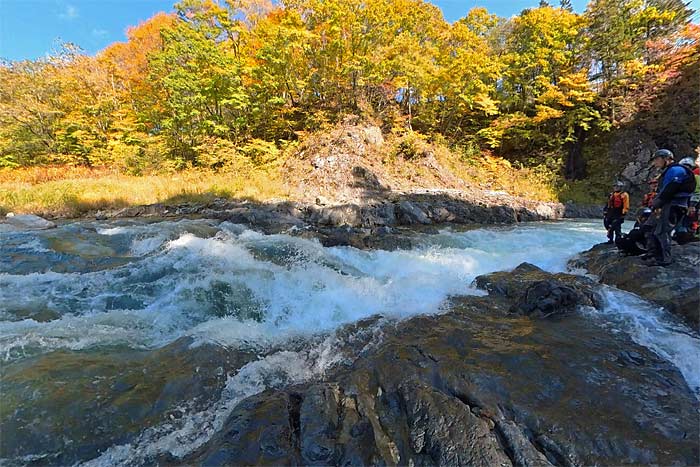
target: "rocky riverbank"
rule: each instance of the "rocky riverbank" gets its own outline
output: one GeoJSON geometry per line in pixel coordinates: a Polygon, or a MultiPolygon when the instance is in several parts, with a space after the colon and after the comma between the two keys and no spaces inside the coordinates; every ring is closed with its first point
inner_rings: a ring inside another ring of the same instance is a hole
{"type": "Polygon", "coordinates": [[[131,217],[175,217],[192,216],[222,219],[230,219],[265,229],[273,229],[275,224],[285,227],[292,225],[309,224],[321,226],[370,228],[380,226],[399,226],[426,225],[438,223],[477,224],[491,224],[576,218],[601,217],[602,211],[600,207],[535,201],[495,192],[483,192],[479,194],[454,190],[423,190],[419,192],[390,192],[364,198],[347,200],[340,202],[319,197],[313,203],[307,202],[285,201],[262,203],[247,201],[230,201],[221,199],[205,204],[189,203],[177,205],[167,205],[159,204],[129,207],[118,210],[89,212],[84,217],[101,219],[131,217]]]}
{"type": "MultiPolygon", "coordinates": [[[[267,234],[284,233],[310,238],[318,238],[324,246],[350,245],[362,249],[374,248],[391,249],[411,246],[405,242],[398,244],[386,238],[394,229],[403,227],[420,228],[443,224],[479,225],[510,224],[522,222],[557,220],[567,218],[593,218],[602,216],[601,207],[533,201],[497,192],[481,192],[450,190],[423,190],[419,192],[393,192],[371,193],[361,199],[354,198],[341,203],[321,197],[312,202],[280,201],[265,203],[219,199],[209,203],[159,204],[129,207],[116,210],[87,212],[80,219],[92,219],[103,220],[129,218],[157,219],[188,218],[205,218],[222,220],[245,225],[267,234]]],[[[9,214],[7,218],[0,220],[0,230],[27,230],[54,227],[54,223],[37,216],[9,214]]],[[[49,213],[46,217],[57,222],[64,220],[61,216],[53,216],[49,213]]]]}
{"type": "Polygon", "coordinates": [[[674,262],[668,267],[648,266],[638,256],[622,256],[614,245],[603,244],[597,245],[571,262],[572,267],[583,268],[599,277],[600,282],[634,293],[663,307],[687,321],[690,325],[697,329],[700,325],[700,243],[691,243],[684,245],[674,245],[672,250],[674,262]]]}
{"type": "MultiPolygon", "coordinates": [[[[501,193],[481,193],[477,196],[470,192],[426,190],[413,193],[384,193],[380,196],[351,200],[342,204],[321,198],[312,203],[285,201],[265,203],[219,199],[209,203],[159,204],[135,206],[109,211],[86,212],[81,218],[102,220],[126,218],[166,219],[171,218],[211,218],[247,225],[265,233],[289,232],[304,236],[310,232],[328,246],[344,243],[365,249],[377,243],[375,237],[391,232],[392,228],[436,225],[445,223],[471,225],[510,224],[520,222],[599,217],[600,207],[541,202],[514,197],[501,193]]],[[[10,216],[0,222],[6,229],[32,229],[41,219],[35,216],[25,222],[29,216],[10,216]]],[[[46,217],[55,221],[64,220],[59,216],[53,216],[49,213],[46,217]]]]}
{"type": "Polygon", "coordinates": [[[595,282],[566,274],[552,275],[526,264],[509,273],[496,273],[478,278],[476,283],[490,293],[487,297],[455,297],[446,313],[397,321],[374,317],[339,329],[324,352],[287,348],[260,356],[219,346],[196,346],[187,338],[156,351],[111,350],[89,355],[79,351],[60,351],[2,367],[2,452],[4,457],[28,463],[70,464],[94,458],[111,445],[120,444],[128,447],[107,452],[102,460],[119,463],[125,451],[144,464],[229,465],[507,465],[609,465],[632,464],[693,465],[698,461],[699,403],[676,368],[624,334],[600,326],[578,308],[600,306],[595,282]],[[308,382],[288,381],[280,368],[269,363],[300,352],[316,366],[313,356],[332,354],[337,363],[308,382]],[[183,434],[161,443],[137,433],[151,426],[187,427],[194,423],[195,430],[216,430],[206,443],[198,444],[183,434]],[[230,407],[220,422],[197,421],[184,411],[207,409],[230,407]],[[240,394],[241,402],[216,403],[224,395],[240,394]],[[265,373],[252,377],[254,366],[270,365],[265,373]],[[268,390],[254,390],[257,379],[269,382],[268,390]]]}

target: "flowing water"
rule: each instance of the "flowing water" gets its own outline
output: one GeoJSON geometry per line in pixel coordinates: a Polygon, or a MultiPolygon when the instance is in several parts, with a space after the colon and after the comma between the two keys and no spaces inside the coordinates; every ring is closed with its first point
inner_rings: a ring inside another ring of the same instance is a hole
{"type": "MultiPolygon", "coordinates": [[[[337,352],[337,328],[379,314],[389,321],[421,314],[443,312],[451,295],[484,295],[471,284],[476,275],[511,269],[525,260],[551,272],[565,271],[568,260],[605,238],[599,222],[573,221],[463,230],[447,228],[433,234],[410,233],[416,247],[409,250],[363,251],[348,247],[325,248],[318,242],[283,234],[267,236],[233,223],[204,220],[153,222],[122,220],[109,222],[78,222],[64,224],[51,231],[0,233],[0,360],[7,365],[61,349],[94,352],[113,348],[156,349],[188,335],[194,339],[194,345],[213,344],[257,353],[262,356],[229,376],[220,400],[203,411],[193,411],[174,423],[145,430],[135,442],[112,447],[93,463],[100,465],[143,459],[166,452],[179,458],[202,444],[216,432],[237,402],[268,387],[282,386],[322,375],[325,370],[346,357],[337,352]]],[[[676,365],[692,389],[700,394],[700,337],[675,318],[635,296],[612,289],[604,289],[606,304],[602,311],[588,311],[592,319],[617,332],[629,333],[632,339],[676,365]]]]}

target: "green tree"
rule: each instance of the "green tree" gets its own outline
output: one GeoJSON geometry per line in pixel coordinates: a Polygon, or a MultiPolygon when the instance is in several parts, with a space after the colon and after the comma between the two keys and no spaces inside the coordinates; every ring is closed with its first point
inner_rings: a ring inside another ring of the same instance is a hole
{"type": "Polygon", "coordinates": [[[163,50],[152,55],[149,64],[151,79],[159,83],[164,93],[163,109],[155,126],[155,132],[165,135],[173,158],[183,163],[197,163],[197,154],[194,148],[200,145],[205,137],[214,136],[236,141],[243,141],[248,124],[247,112],[249,101],[243,84],[241,63],[237,58],[238,48],[221,30],[216,20],[226,19],[225,13],[214,3],[184,2],[178,5],[179,20],[170,28],[162,31],[163,41],[163,50]]]}

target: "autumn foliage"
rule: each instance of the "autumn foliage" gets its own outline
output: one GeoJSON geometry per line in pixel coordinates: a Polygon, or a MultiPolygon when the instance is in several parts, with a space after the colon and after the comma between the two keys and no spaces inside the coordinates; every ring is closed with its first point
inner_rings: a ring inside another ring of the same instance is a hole
{"type": "Polygon", "coordinates": [[[107,167],[132,173],[199,167],[218,169],[243,158],[255,163],[273,160],[280,149],[302,135],[353,114],[373,119],[394,132],[416,131],[429,137],[438,135],[457,148],[484,150],[529,167],[565,168],[570,179],[585,176],[576,147],[591,133],[604,132],[628,122],[671,82],[698,65],[699,26],[690,22],[691,10],[680,0],[593,0],[583,14],[547,5],[525,10],[511,19],[500,18],[479,7],[452,24],[445,21],[438,7],[421,0],[182,0],[171,14],[161,13],[127,31],[127,42],[112,44],[94,57],[69,44],[48,59],[2,63],[0,72],[0,167],[58,164],[107,167]]]}

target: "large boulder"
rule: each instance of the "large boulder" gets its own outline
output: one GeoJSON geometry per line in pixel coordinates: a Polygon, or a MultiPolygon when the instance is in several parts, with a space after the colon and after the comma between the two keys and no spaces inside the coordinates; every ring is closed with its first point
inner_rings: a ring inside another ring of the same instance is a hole
{"type": "Polygon", "coordinates": [[[536,317],[546,317],[575,310],[578,306],[592,306],[597,307],[601,302],[599,295],[595,290],[593,282],[585,278],[566,274],[550,274],[529,263],[523,263],[511,272],[498,272],[476,277],[475,282],[477,287],[487,290],[492,296],[504,298],[510,301],[510,312],[536,317]]]}
{"type": "Polygon", "coordinates": [[[430,224],[431,221],[427,215],[419,205],[413,202],[404,200],[399,202],[397,206],[398,212],[398,217],[401,222],[406,225],[417,224],[430,224]]]}
{"type": "Polygon", "coordinates": [[[700,243],[692,243],[684,245],[672,245],[673,263],[668,267],[648,266],[637,256],[622,256],[614,246],[605,244],[597,245],[570,262],[572,266],[586,269],[597,276],[601,282],[634,293],[663,307],[682,318],[696,328],[700,325],[700,243]]]}

